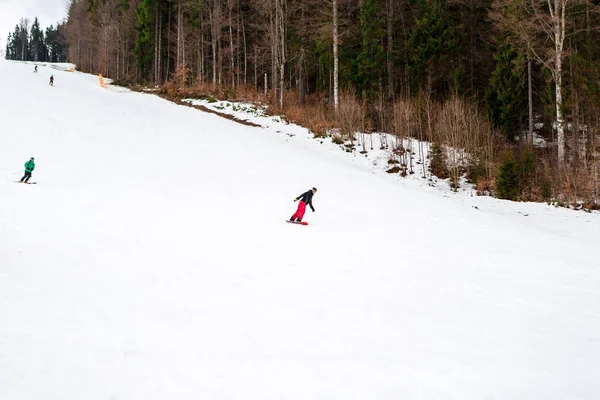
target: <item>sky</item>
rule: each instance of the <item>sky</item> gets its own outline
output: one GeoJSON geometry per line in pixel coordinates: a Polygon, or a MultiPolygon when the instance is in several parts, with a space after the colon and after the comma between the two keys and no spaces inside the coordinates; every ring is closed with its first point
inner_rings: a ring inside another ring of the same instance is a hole
{"type": "Polygon", "coordinates": [[[50,25],[54,25],[65,17],[66,13],[66,0],[0,0],[0,48],[4,49],[6,45],[6,39],[9,32],[13,31],[15,26],[21,18],[25,17],[33,21],[36,16],[44,28],[50,25]]]}

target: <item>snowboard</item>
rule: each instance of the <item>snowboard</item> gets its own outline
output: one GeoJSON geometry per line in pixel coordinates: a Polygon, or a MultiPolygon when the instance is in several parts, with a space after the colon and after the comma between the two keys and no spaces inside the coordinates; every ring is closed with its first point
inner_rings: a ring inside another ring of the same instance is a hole
{"type": "Polygon", "coordinates": [[[304,225],[308,225],[308,223],[304,221],[298,222],[299,221],[294,221],[286,220],[286,222],[294,224],[304,225]]]}
{"type": "Polygon", "coordinates": [[[14,181],[16,183],[31,184],[37,184],[37,182],[28,182],[14,181]]]}

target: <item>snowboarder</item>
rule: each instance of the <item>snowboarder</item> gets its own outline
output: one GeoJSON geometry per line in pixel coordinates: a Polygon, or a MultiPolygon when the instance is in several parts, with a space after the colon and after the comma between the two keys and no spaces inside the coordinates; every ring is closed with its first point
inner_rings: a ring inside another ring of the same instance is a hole
{"type": "Polygon", "coordinates": [[[314,186],[312,189],[295,198],[293,202],[300,200],[296,213],[290,218],[290,222],[301,222],[306,210],[306,206],[309,205],[313,212],[315,212],[312,202],[312,197],[316,194],[317,190],[314,186]]]}
{"type": "Polygon", "coordinates": [[[34,73],[37,73],[38,71],[38,67],[36,64],[34,67],[34,73]]]}
{"type": "Polygon", "coordinates": [[[32,174],[32,173],[35,168],[34,158],[33,157],[28,161],[24,164],[25,169],[25,173],[23,177],[21,178],[20,182],[27,183],[29,182],[27,181],[31,178],[32,174]]]}
{"type": "Polygon", "coordinates": [[[53,75],[51,75],[49,85],[52,86],[53,86],[54,79],[53,75]]]}

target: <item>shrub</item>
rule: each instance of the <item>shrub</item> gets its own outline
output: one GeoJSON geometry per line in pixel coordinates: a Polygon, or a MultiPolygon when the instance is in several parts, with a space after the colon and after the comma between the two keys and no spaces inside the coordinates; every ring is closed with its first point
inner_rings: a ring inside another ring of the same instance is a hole
{"type": "Polygon", "coordinates": [[[519,192],[519,181],[518,166],[511,155],[507,155],[503,163],[500,165],[497,177],[496,188],[498,197],[503,199],[512,200],[517,200],[519,192]]]}
{"type": "Polygon", "coordinates": [[[332,141],[335,145],[336,144],[340,145],[344,143],[344,139],[339,135],[338,134],[334,134],[332,137],[332,141]]]}
{"type": "Polygon", "coordinates": [[[440,179],[444,179],[448,178],[448,172],[446,162],[446,156],[444,151],[441,145],[434,143],[432,146],[430,151],[431,163],[430,162],[431,173],[440,179]]]}

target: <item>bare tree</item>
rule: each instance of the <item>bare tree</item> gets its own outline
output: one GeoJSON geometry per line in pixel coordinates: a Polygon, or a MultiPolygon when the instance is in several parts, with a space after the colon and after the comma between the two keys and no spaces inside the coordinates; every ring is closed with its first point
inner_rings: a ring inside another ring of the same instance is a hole
{"type": "Polygon", "coordinates": [[[332,0],[333,16],[333,60],[334,64],[333,79],[333,87],[334,107],[336,118],[339,114],[339,63],[338,46],[339,42],[338,27],[338,4],[337,0],[332,0]]]}
{"type": "Polygon", "coordinates": [[[221,58],[220,40],[221,36],[221,0],[211,0],[212,6],[210,9],[211,33],[212,57],[212,82],[215,87],[220,82],[221,58]]]}
{"type": "Polygon", "coordinates": [[[413,143],[412,139],[414,126],[415,126],[416,108],[413,99],[400,99],[394,102],[392,110],[392,126],[394,135],[396,139],[396,144],[394,149],[394,153],[400,156],[402,167],[404,172],[408,171],[412,172],[413,165],[412,152],[413,143]]]}
{"type": "Polygon", "coordinates": [[[571,12],[574,5],[581,4],[588,0],[533,0],[529,2],[524,2],[520,0],[495,0],[492,11],[490,15],[496,20],[501,30],[509,32],[519,45],[525,49],[533,58],[551,71],[554,85],[556,130],[557,134],[557,156],[560,169],[564,167],[565,159],[565,124],[563,106],[563,63],[566,56],[565,41],[569,30],[574,30],[576,21],[571,12]]]}
{"type": "Polygon", "coordinates": [[[280,110],[282,110],[284,106],[285,75],[286,51],[286,0],[275,0],[276,26],[276,49],[277,57],[276,57],[279,76],[279,95],[278,102],[280,110]]]}
{"type": "Polygon", "coordinates": [[[19,25],[21,36],[21,60],[27,60],[27,55],[29,39],[29,27],[30,23],[28,18],[22,18],[19,23],[19,25]]]}
{"type": "Polygon", "coordinates": [[[235,51],[234,47],[233,26],[233,12],[234,4],[233,0],[227,0],[228,14],[228,21],[229,43],[229,53],[230,63],[231,85],[234,89],[236,85],[235,72],[235,51]]]}
{"type": "Polygon", "coordinates": [[[353,145],[356,132],[363,132],[364,114],[365,114],[363,105],[359,102],[354,94],[348,91],[342,91],[340,95],[339,117],[338,121],[339,125],[340,133],[348,138],[353,145]]]}

